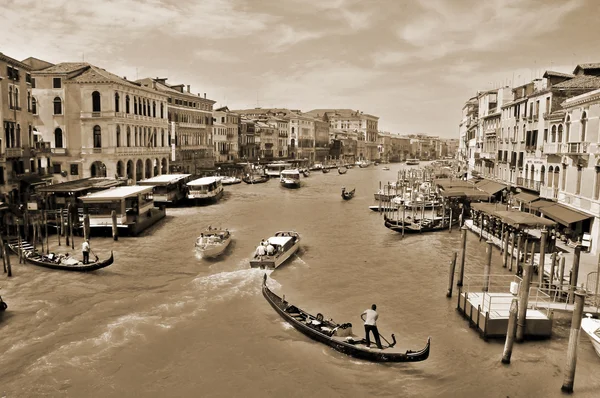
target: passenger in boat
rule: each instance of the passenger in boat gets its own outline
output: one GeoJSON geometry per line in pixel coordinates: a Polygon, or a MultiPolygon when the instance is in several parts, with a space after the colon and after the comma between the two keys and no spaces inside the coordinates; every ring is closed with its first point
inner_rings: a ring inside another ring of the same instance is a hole
{"type": "Polygon", "coordinates": [[[378,314],[376,311],[376,304],[373,304],[370,309],[365,310],[361,315],[361,319],[365,322],[364,323],[366,338],[366,346],[370,349],[370,332],[373,332],[376,344],[379,349],[383,349],[381,343],[380,338],[376,324],[378,318],[378,314]]]}
{"type": "Polygon", "coordinates": [[[267,255],[272,256],[275,252],[275,247],[269,242],[267,246],[266,247],[266,251],[267,255]]]}
{"type": "Polygon", "coordinates": [[[262,258],[262,256],[265,256],[266,252],[265,246],[261,243],[257,248],[255,254],[256,257],[262,258]]]}
{"type": "Polygon", "coordinates": [[[83,264],[88,264],[89,262],[89,258],[90,246],[89,241],[87,238],[82,244],[82,250],[83,260],[83,264]]]}

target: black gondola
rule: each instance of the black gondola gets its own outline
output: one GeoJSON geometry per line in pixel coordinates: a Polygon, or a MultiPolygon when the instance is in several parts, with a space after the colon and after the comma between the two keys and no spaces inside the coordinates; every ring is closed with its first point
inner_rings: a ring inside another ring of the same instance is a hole
{"type": "MultiPolygon", "coordinates": [[[[404,351],[396,347],[395,337],[392,333],[392,343],[390,343],[381,350],[375,347],[367,348],[365,340],[352,334],[352,327],[351,323],[338,324],[330,320],[325,320],[322,314],[312,315],[290,304],[270,290],[266,284],[267,276],[265,273],[263,281],[262,291],[265,298],[281,317],[296,329],[312,339],[325,344],[342,353],[357,358],[377,362],[413,362],[424,361],[429,357],[430,349],[430,337],[424,349],[416,351],[408,350],[404,351]]],[[[385,342],[388,342],[382,337],[385,342]]]]}
{"type": "Polygon", "coordinates": [[[302,169],[302,173],[304,177],[309,177],[310,175],[310,171],[308,169],[304,169],[303,171],[302,169]]]}
{"type": "MultiPolygon", "coordinates": [[[[113,251],[107,260],[98,261],[98,257],[96,255],[96,261],[92,261],[88,264],[82,264],[68,265],[55,262],[51,258],[36,251],[33,246],[26,241],[21,240],[21,246],[25,260],[26,261],[31,264],[50,269],[59,270],[81,272],[88,272],[93,271],[110,266],[114,262],[113,251]]],[[[19,256],[19,244],[18,240],[14,239],[8,242],[9,249],[19,256]]]]}
{"type": "Polygon", "coordinates": [[[6,303],[6,301],[5,303],[0,295],[0,314],[4,312],[8,307],[6,303]]]}
{"type": "Polygon", "coordinates": [[[270,180],[268,175],[252,175],[250,176],[244,176],[242,179],[245,183],[250,184],[255,184],[264,183],[270,180]]]}
{"type": "MultiPolygon", "coordinates": [[[[384,215],[384,223],[385,227],[401,234],[404,227],[404,234],[415,233],[419,233],[440,231],[449,228],[448,221],[448,217],[433,220],[429,219],[405,221],[403,226],[402,220],[393,220],[384,215]]],[[[458,224],[458,219],[452,220],[452,225],[458,224]]]]}
{"type": "Polygon", "coordinates": [[[326,174],[324,173],[329,173],[330,171],[330,169],[324,167],[321,169],[322,173],[326,174]]]}
{"type": "Polygon", "coordinates": [[[355,189],[354,189],[351,191],[346,191],[345,187],[342,188],[342,192],[341,194],[343,199],[345,200],[349,200],[353,198],[355,193],[355,189]]]}
{"type": "Polygon", "coordinates": [[[346,173],[348,169],[347,167],[343,166],[342,167],[338,167],[338,172],[340,175],[345,174],[346,174],[346,173]]]}

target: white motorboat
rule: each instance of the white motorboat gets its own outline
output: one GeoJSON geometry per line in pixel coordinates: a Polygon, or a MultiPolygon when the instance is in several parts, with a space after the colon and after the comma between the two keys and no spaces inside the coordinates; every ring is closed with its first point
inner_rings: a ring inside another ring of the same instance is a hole
{"type": "Polygon", "coordinates": [[[419,159],[407,159],[406,161],[406,165],[419,165],[420,161],[419,159]]]}
{"type": "Polygon", "coordinates": [[[582,319],[581,323],[581,327],[589,337],[592,344],[599,357],[600,355],[600,319],[591,318],[591,314],[586,314],[586,318],[582,319]]]}
{"type": "Polygon", "coordinates": [[[222,177],[203,177],[187,183],[188,189],[188,199],[195,201],[209,201],[216,202],[223,194],[222,177]]]}
{"type": "Polygon", "coordinates": [[[381,168],[383,169],[381,170],[388,171],[391,169],[389,167],[385,166],[381,168]]]}
{"type": "Polygon", "coordinates": [[[297,169],[293,169],[291,170],[285,170],[281,171],[280,180],[281,185],[286,188],[298,188],[301,186],[300,177],[300,171],[297,169]]]}
{"type": "Polygon", "coordinates": [[[214,229],[210,227],[207,230],[203,231],[196,241],[195,245],[197,249],[202,255],[205,258],[212,258],[217,257],[223,253],[230,243],[232,238],[230,232],[226,229],[214,229]]]}
{"type": "Polygon", "coordinates": [[[267,239],[266,244],[265,253],[269,245],[272,245],[274,250],[271,255],[267,254],[260,256],[258,248],[255,252],[250,262],[251,267],[264,269],[266,268],[275,269],[292,256],[299,249],[300,236],[297,232],[291,231],[278,231],[274,236],[267,239]]]}
{"type": "Polygon", "coordinates": [[[232,176],[222,177],[221,181],[223,185],[229,185],[238,184],[242,182],[242,180],[236,177],[232,176]]]}

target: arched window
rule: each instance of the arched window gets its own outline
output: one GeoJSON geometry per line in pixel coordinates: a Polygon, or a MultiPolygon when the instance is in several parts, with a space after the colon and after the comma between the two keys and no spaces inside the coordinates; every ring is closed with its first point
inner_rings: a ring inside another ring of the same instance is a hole
{"type": "Polygon", "coordinates": [[[157,147],[157,141],[158,139],[157,135],[157,131],[155,127],[153,133],[153,138],[152,142],[154,147],[157,147]]]}
{"type": "Polygon", "coordinates": [[[125,110],[128,115],[130,112],[130,99],[128,95],[126,95],[125,100],[125,110]]]}
{"type": "Polygon", "coordinates": [[[31,105],[31,110],[33,114],[37,114],[37,101],[34,96],[33,98],[32,96],[31,105]]]}
{"type": "Polygon", "coordinates": [[[562,143],[563,141],[563,126],[561,123],[558,127],[558,132],[557,141],[558,143],[562,143]]]}
{"type": "Polygon", "coordinates": [[[18,109],[20,105],[19,96],[19,91],[17,87],[15,87],[15,91],[14,96],[15,98],[14,103],[16,108],[18,109]]]}
{"type": "Polygon", "coordinates": [[[100,94],[98,91],[94,91],[92,94],[92,112],[101,112],[101,99],[100,94]]]}
{"type": "Polygon", "coordinates": [[[62,102],[60,98],[59,97],[55,97],[53,101],[54,109],[54,115],[61,115],[62,113],[62,102]]]}
{"type": "Polygon", "coordinates": [[[96,148],[101,148],[102,146],[102,141],[101,130],[100,126],[96,125],[93,129],[93,147],[96,148]]]}
{"type": "Polygon", "coordinates": [[[164,147],[165,145],[165,140],[164,129],[161,129],[161,146],[164,147]]]}
{"type": "Polygon", "coordinates": [[[13,87],[11,86],[9,86],[9,93],[8,97],[9,101],[9,109],[12,109],[14,107],[13,102],[14,97],[13,96],[13,87]]]}
{"type": "Polygon", "coordinates": [[[63,148],[63,133],[61,129],[60,128],[56,128],[54,132],[55,149],[56,148],[63,148]]]}
{"type": "Polygon", "coordinates": [[[156,103],[157,102],[153,101],[152,106],[152,117],[156,118],[156,103]]]}
{"type": "Polygon", "coordinates": [[[120,106],[119,95],[116,91],[115,96],[115,112],[120,112],[120,106]]]}
{"type": "Polygon", "coordinates": [[[581,142],[585,142],[586,140],[587,119],[587,114],[585,111],[582,113],[581,122],[581,142]]]}
{"type": "Polygon", "coordinates": [[[569,114],[566,119],[565,126],[565,141],[567,144],[570,140],[570,130],[571,122],[569,114]]]}
{"type": "Polygon", "coordinates": [[[160,118],[163,119],[164,117],[164,107],[162,102],[160,105],[160,118]]]}
{"type": "Polygon", "coordinates": [[[600,165],[597,165],[595,169],[595,182],[593,199],[596,200],[600,199],[600,165]]]}
{"type": "Polygon", "coordinates": [[[138,113],[138,104],[137,97],[134,97],[134,114],[137,115],[138,113]]]}
{"type": "Polygon", "coordinates": [[[553,127],[552,125],[551,136],[551,142],[556,142],[556,125],[554,125],[553,127]]]}
{"type": "Polygon", "coordinates": [[[31,94],[29,91],[27,94],[27,111],[30,112],[31,112],[31,94]]]}
{"type": "Polygon", "coordinates": [[[131,147],[131,131],[130,126],[127,126],[126,131],[126,145],[127,147],[131,147]]]}
{"type": "Polygon", "coordinates": [[[146,99],[142,99],[142,115],[145,116],[146,116],[147,112],[146,113],[147,109],[147,106],[146,99]]]}
{"type": "Polygon", "coordinates": [[[120,147],[121,146],[120,141],[121,143],[121,132],[120,127],[118,124],[116,127],[116,147],[120,147]]]}
{"type": "Polygon", "coordinates": [[[136,125],[134,128],[134,146],[136,147],[140,146],[138,144],[138,128],[136,125]]]}
{"type": "Polygon", "coordinates": [[[560,171],[560,167],[556,166],[554,170],[553,180],[552,184],[553,188],[558,189],[559,185],[559,179],[560,171]]]}
{"type": "Polygon", "coordinates": [[[20,124],[17,124],[16,127],[16,147],[19,148],[21,147],[21,129],[20,124]]]}

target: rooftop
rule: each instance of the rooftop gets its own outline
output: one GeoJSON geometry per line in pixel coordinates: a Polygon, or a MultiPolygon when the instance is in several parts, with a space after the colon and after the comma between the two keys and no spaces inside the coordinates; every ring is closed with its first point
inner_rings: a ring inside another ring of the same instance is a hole
{"type": "Polygon", "coordinates": [[[59,74],[65,74],[69,73],[91,66],[89,63],[83,62],[63,62],[38,71],[38,73],[59,74]]]}
{"type": "Polygon", "coordinates": [[[139,194],[149,192],[152,190],[153,186],[140,186],[134,185],[132,186],[124,186],[116,187],[105,190],[98,192],[89,194],[81,198],[83,202],[90,200],[90,201],[107,200],[124,199],[128,197],[136,196],[139,194]]]}
{"type": "Polygon", "coordinates": [[[138,184],[143,185],[165,185],[175,183],[181,180],[191,176],[191,174],[164,174],[139,181],[138,184]]]}
{"type": "Polygon", "coordinates": [[[595,89],[600,88],[600,77],[584,75],[580,75],[575,77],[574,78],[554,85],[551,89],[595,89]]]}
{"type": "Polygon", "coordinates": [[[90,189],[99,189],[115,187],[123,184],[125,182],[111,178],[85,178],[76,180],[59,183],[37,188],[37,192],[79,192],[90,189]]]}

